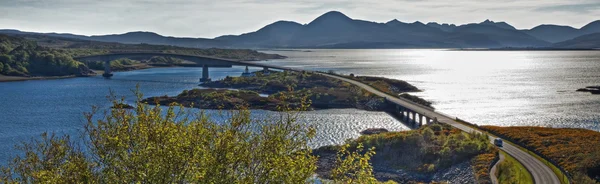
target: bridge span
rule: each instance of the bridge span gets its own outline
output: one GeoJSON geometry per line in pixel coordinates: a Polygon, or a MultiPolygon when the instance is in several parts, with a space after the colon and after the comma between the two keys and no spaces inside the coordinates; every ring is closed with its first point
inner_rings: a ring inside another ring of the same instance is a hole
{"type": "MultiPolygon", "coordinates": [[[[110,61],[123,58],[128,58],[132,59],[141,58],[149,58],[155,56],[172,57],[194,62],[203,67],[203,71],[201,80],[210,80],[208,73],[208,67],[225,67],[234,65],[243,66],[261,67],[268,71],[269,68],[301,72],[310,72],[341,80],[362,88],[374,94],[385,98],[387,102],[396,106],[395,112],[407,123],[415,125],[422,125],[423,122],[427,123],[433,120],[438,122],[447,124],[466,132],[479,133],[487,134],[493,140],[494,136],[485,132],[480,131],[462,123],[456,122],[457,118],[438,112],[431,108],[415,103],[403,98],[390,95],[380,91],[364,83],[351,79],[329,74],[299,69],[290,68],[261,63],[201,56],[165,53],[115,53],[109,54],[73,58],[80,61],[103,61],[106,65],[110,66],[110,61]]],[[[528,153],[510,144],[505,144],[500,148],[515,158],[526,167],[526,168],[532,175],[535,183],[542,184],[560,184],[559,179],[549,167],[528,153]]],[[[105,72],[110,73],[110,67],[106,67],[105,72]]]]}
{"type": "Polygon", "coordinates": [[[289,68],[285,68],[277,66],[265,64],[261,64],[254,62],[250,62],[231,59],[218,58],[214,57],[182,54],[169,53],[153,52],[133,52],[131,53],[111,53],[105,54],[77,57],[73,58],[78,61],[87,62],[104,62],[104,72],[103,76],[108,77],[112,76],[112,72],[110,68],[110,62],[116,60],[125,58],[132,59],[149,59],[156,56],[176,58],[196,63],[198,66],[202,66],[202,76],[199,80],[203,82],[206,81],[210,81],[209,71],[209,67],[224,67],[241,66],[262,67],[266,71],[270,68],[284,70],[289,70],[289,68]]]}

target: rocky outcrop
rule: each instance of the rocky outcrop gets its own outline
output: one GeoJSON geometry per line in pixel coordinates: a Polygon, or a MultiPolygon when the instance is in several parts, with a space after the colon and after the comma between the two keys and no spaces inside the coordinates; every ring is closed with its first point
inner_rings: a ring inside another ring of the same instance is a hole
{"type": "Polygon", "coordinates": [[[600,94],[600,86],[586,86],[585,88],[581,88],[576,90],[578,92],[590,92],[592,94],[600,94]]]}
{"type": "Polygon", "coordinates": [[[390,132],[387,129],[383,128],[370,128],[368,129],[367,129],[363,131],[361,131],[361,134],[364,135],[370,135],[383,133],[390,132]]]}
{"type": "Polygon", "coordinates": [[[85,65],[81,64],[78,67],[79,72],[78,76],[92,76],[96,75],[96,73],[85,65]]]}

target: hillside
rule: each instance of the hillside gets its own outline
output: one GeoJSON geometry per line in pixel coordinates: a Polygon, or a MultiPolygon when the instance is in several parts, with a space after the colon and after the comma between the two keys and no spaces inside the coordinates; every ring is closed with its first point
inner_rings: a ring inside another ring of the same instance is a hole
{"type": "MultiPolygon", "coordinates": [[[[126,44],[110,42],[86,41],[73,38],[56,37],[44,35],[36,34],[29,35],[25,34],[18,34],[10,36],[0,34],[0,74],[8,76],[21,76],[25,77],[44,76],[86,76],[95,74],[88,67],[99,70],[103,69],[103,63],[82,63],[74,60],[73,57],[110,53],[113,52],[154,52],[175,53],[193,55],[216,57],[249,61],[286,58],[284,56],[273,54],[268,54],[246,49],[219,49],[215,48],[205,49],[189,48],[172,46],[141,44],[126,44]]],[[[141,61],[124,60],[117,62],[112,62],[110,67],[115,69],[115,71],[146,68],[150,66],[132,67],[128,65],[140,64],[141,61]]],[[[165,64],[169,65],[183,62],[172,58],[154,58],[144,62],[151,62],[155,64],[165,64]]]]}
{"type": "Polygon", "coordinates": [[[600,49],[600,33],[595,33],[593,34],[585,35],[569,40],[561,42],[555,44],[554,43],[552,47],[558,48],[573,49],[600,49]]]}
{"type": "Polygon", "coordinates": [[[0,35],[0,74],[11,76],[62,76],[71,75],[84,76],[93,74],[93,72],[84,64],[74,60],[69,54],[70,53],[64,51],[50,48],[42,47],[33,42],[22,38],[0,35]]]}
{"type": "Polygon", "coordinates": [[[0,30],[0,34],[23,35],[40,35],[56,37],[61,38],[68,38],[73,39],[94,41],[105,42],[115,42],[127,44],[139,44],[168,45],[178,46],[182,47],[201,48],[222,47],[226,47],[228,43],[224,43],[217,40],[201,38],[183,38],[164,36],[156,34],[157,33],[139,31],[135,32],[130,32],[122,34],[105,35],[89,36],[79,35],[64,33],[44,33],[28,32],[24,32],[17,30],[8,30],[0,30]]]}

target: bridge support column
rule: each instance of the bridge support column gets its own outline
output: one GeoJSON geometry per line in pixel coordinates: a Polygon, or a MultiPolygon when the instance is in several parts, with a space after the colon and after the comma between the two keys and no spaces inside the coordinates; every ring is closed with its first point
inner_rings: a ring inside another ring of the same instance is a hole
{"type": "Polygon", "coordinates": [[[417,123],[415,122],[416,118],[416,113],[415,112],[411,112],[412,116],[411,114],[412,118],[410,121],[410,124],[414,125],[413,126],[417,123]]]}
{"type": "Polygon", "coordinates": [[[211,81],[210,77],[209,76],[209,70],[207,65],[203,65],[202,68],[202,78],[200,78],[200,82],[207,82],[211,81]]]}
{"type": "Polygon", "coordinates": [[[404,122],[408,124],[409,124],[409,119],[410,111],[409,113],[408,109],[404,109],[403,115],[404,114],[405,114],[404,117],[404,122]]]}
{"type": "Polygon", "coordinates": [[[270,73],[268,69],[268,67],[263,67],[263,74],[265,75],[269,75],[270,73]]]}
{"type": "Polygon", "coordinates": [[[401,106],[397,105],[396,106],[396,110],[400,118],[404,117],[403,116],[403,108],[401,106]]]}
{"type": "Polygon", "coordinates": [[[423,124],[423,118],[424,116],[420,114],[419,115],[418,121],[419,123],[418,122],[419,126],[422,126],[423,124]]]}
{"type": "Polygon", "coordinates": [[[102,76],[106,78],[109,78],[113,76],[110,66],[110,60],[106,60],[104,63],[104,72],[102,76]]]}
{"type": "Polygon", "coordinates": [[[425,124],[427,124],[428,126],[429,122],[429,118],[426,116],[424,116],[425,124]]]}

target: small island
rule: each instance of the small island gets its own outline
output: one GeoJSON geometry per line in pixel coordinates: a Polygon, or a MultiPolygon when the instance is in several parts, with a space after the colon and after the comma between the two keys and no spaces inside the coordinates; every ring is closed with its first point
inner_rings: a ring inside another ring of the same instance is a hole
{"type": "MultiPolygon", "coordinates": [[[[243,77],[227,77],[221,80],[206,82],[199,85],[210,89],[199,89],[187,90],[176,96],[170,97],[166,96],[146,98],[145,103],[167,105],[173,103],[181,104],[185,106],[206,109],[236,109],[243,106],[253,109],[277,110],[277,107],[284,105],[297,107],[308,101],[311,106],[305,110],[340,108],[354,108],[373,111],[385,111],[390,107],[382,97],[377,96],[349,83],[315,73],[303,73],[286,71],[282,72],[271,71],[267,74],[260,71],[251,76],[243,77]]],[[[367,78],[363,79],[370,81],[381,90],[401,96],[409,95],[407,99],[423,104],[430,105],[432,104],[420,98],[406,94],[398,95],[402,93],[420,91],[416,88],[404,81],[381,78],[367,78]]]]}

